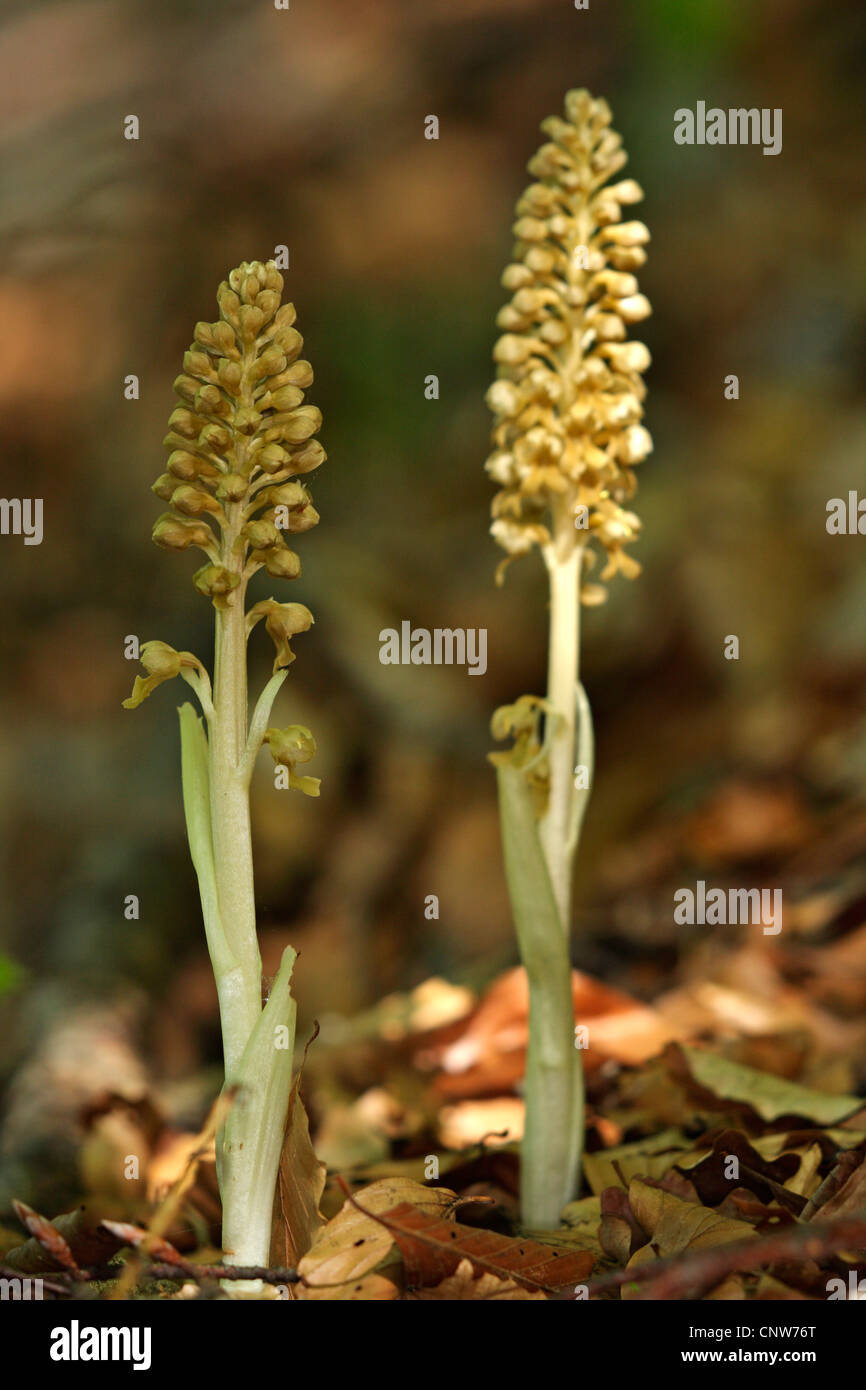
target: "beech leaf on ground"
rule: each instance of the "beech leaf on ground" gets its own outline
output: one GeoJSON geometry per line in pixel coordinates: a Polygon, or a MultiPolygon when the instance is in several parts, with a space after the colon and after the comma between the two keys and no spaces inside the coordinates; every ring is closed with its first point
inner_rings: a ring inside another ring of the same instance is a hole
{"type": "Polygon", "coordinates": [[[626,1187],[633,1177],[662,1178],[689,1150],[690,1146],[679,1129],[668,1129],[656,1135],[646,1137],[634,1142],[584,1155],[584,1172],[593,1193],[598,1197],[606,1189],[613,1186],[626,1187]]]}
{"type": "Polygon", "coordinates": [[[294,1268],[310,1248],[318,1232],[325,1224],[319,1206],[327,1176],[326,1165],[317,1159],[311,1140],[308,1119],[300,1094],[302,1067],[295,1078],[290,1095],[285,1135],[279,1166],[273,1225],[271,1256],[275,1266],[294,1268]]]}
{"type": "Polygon", "coordinates": [[[394,1250],[395,1234],[364,1211],[383,1213],[401,1204],[409,1204],[423,1213],[440,1213],[451,1207],[456,1200],[456,1194],[448,1189],[432,1189],[407,1178],[386,1178],[374,1183],[355,1194],[354,1201],[348,1198],[336,1216],[319,1231],[310,1249],[298,1264],[298,1271],[307,1285],[316,1287],[335,1286],[359,1281],[383,1262],[394,1250]]]}
{"type": "Polygon", "coordinates": [[[402,1253],[407,1284],[417,1286],[434,1286],[455,1272],[462,1260],[468,1259],[478,1273],[490,1273],[502,1280],[512,1280],[531,1290],[552,1293],[585,1280],[594,1266],[593,1256],[584,1251],[568,1252],[528,1238],[523,1239],[506,1236],[494,1231],[459,1224],[440,1214],[431,1214],[405,1202],[381,1214],[402,1253]]]}
{"type": "Polygon", "coordinates": [[[700,1204],[687,1201],[635,1179],[630,1185],[628,1195],[630,1209],[639,1225],[647,1234],[647,1243],[635,1251],[628,1264],[629,1269],[648,1261],[682,1254],[687,1251],[694,1252],[730,1242],[742,1241],[756,1235],[754,1227],[747,1222],[721,1216],[700,1204]]]}
{"type": "Polygon", "coordinates": [[[813,1090],[796,1083],[733,1061],[717,1053],[684,1044],[673,1044],[667,1054],[673,1061],[674,1066],[683,1065],[694,1082],[716,1099],[750,1107],[766,1122],[773,1122],[785,1116],[801,1116],[819,1125],[832,1125],[857,1112],[864,1104],[864,1099],[849,1095],[833,1095],[813,1090]]]}
{"type": "Polygon", "coordinates": [[[336,1287],[329,1285],[322,1287],[300,1285],[296,1286],[296,1298],[300,1301],[393,1301],[399,1297],[399,1291],[392,1281],[377,1273],[368,1273],[358,1280],[347,1282],[336,1287]]]}

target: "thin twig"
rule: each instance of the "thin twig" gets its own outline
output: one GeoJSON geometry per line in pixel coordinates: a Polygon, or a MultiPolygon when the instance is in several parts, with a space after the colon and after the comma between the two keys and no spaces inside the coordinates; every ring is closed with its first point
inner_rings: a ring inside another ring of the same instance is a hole
{"type": "Polygon", "coordinates": [[[699,1297],[698,1291],[711,1287],[732,1272],[751,1272],[785,1259],[818,1260],[841,1250],[866,1251],[866,1222],[845,1218],[822,1225],[795,1225],[766,1237],[720,1246],[685,1257],[679,1256],[645,1263],[635,1268],[605,1275],[587,1283],[589,1297],[630,1284],[649,1285],[636,1296],[646,1299],[669,1299],[699,1297]]]}

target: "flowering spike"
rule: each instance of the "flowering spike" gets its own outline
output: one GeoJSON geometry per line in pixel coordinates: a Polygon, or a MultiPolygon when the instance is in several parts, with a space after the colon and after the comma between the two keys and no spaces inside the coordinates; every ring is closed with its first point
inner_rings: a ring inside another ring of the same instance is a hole
{"type": "MultiPolygon", "coordinates": [[[[620,572],[632,579],[640,566],[624,549],[639,535],[640,521],[626,505],[637,487],[633,470],[653,448],[650,436],[640,423],[645,389],[642,377],[651,357],[643,343],[626,340],[632,325],[649,316],[650,304],[639,292],[634,270],[644,263],[649,232],[640,221],[622,221],[622,208],[644,196],[636,181],[609,182],[627,160],[618,135],[610,129],[610,108],[584,91],[571,91],[565,97],[565,118],[551,117],[541,125],[548,138],[527,166],[535,179],[518,201],[513,262],[502,277],[513,296],[497,317],[503,333],[493,350],[499,373],[486,398],[494,417],[493,449],[485,468],[500,488],[493,502],[491,534],[512,558],[551,541],[550,512],[572,517],[578,542],[597,542],[607,555],[602,581],[620,572]]],[[[582,589],[584,603],[598,603],[606,592],[597,584],[582,589]]]]}
{"type": "Polygon", "coordinates": [[[154,541],[164,548],[181,550],[193,545],[205,551],[210,562],[193,576],[196,589],[222,610],[235,601],[233,595],[262,565],[277,578],[296,578],[301,564],[282,533],[307,531],[320,520],[306,489],[288,480],[319,467],[326,454],[314,436],[322,423],[320,410],[302,402],[314,375],[310,363],[298,359],[304,341],[295,327],[294,305],[280,305],[284,279],[273,262],[243,262],[220,286],[217,297],[221,316],[216,323],[197,323],[194,342],[184,357],[184,372],[174,382],[178,403],[170,419],[168,471],[157,480],[153,490],[171,506],[154,527],[154,541]]]}

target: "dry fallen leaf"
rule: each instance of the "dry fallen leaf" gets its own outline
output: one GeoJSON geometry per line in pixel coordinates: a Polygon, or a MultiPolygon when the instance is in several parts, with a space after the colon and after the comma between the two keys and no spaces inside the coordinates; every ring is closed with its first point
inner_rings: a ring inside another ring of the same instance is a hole
{"type": "Polygon", "coordinates": [[[358,1280],[341,1284],[337,1287],[331,1286],[320,1287],[300,1285],[296,1286],[296,1298],[300,1301],[391,1301],[399,1298],[399,1291],[392,1281],[376,1273],[368,1273],[358,1280]]]}
{"type": "MultiPolygon", "coordinates": [[[[439,1060],[443,1070],[437,1080],[437,1090],[442,1095],[455,1098],[489,1094],[510,1089],[523,1075],[528,1034],[529,995],[525,971],[520,966],[504,973],[491,984],[458,1038],[443,1048],[439,1060]]],[[[632,1066],[662,1051],[665,1045],[681,1033],[653,1009],[592,977],[572,971],[572,989],[576,1024],[587,1027],[587,1045],[581,1053],[586,1071],[596,1070],[608,1059],[632,1066]]]]}
{"type": "Polygon", "coordinates": [[[519,1301],[548,1301],[545,1292],[531,1291],[518,1285],[512,1280],[501,1279],[490,1273],[483,1273],[476,1278],[471,1260],[462,1259],[453,1275],[447,1277],[439,1284],[431,1288],[419,1290],[413,1297],[424,1300],[519,1301]]]}
{"type": "MultiPolygon", "coordinates": [[[[701,1250],[723,1244],[745,1240],[756,1235],[753,1226],[746,1222],[722,1216],[698,1203],[688,1201],[635,1179],[628,1189],[629,1208],[649,1239],[632,1256],[627,1266],[630,1270],[649,1261],[701,1250]]],[[[623,1298],[630,1297],[629,1292],[624,1288],[623,1298]]]]}
{"type": "Polygon", "coordinates": [[[819,1219],[828,1220],[843,1216],[861,1217],[866,1215],[866,1160],[853,1170],[844,1185],[820,1208],[819,1219]]]}
{"type": "Polygon", "coordinates": [[[490,1099],[466,1100],[442,1107],[438,1117],[438,1136],[443,1147],[460,1151],[484,1141],[490,1147],[517,1142],[522,1138],[525,1118],[525,1102],[516,1096],[503,1096],[490,1099]]]}
{"type": "Polygon", "coordinates": [[[358,1207],[379,1214],[407,1202],[423,1212],[440,1214],[456,1201],[456,1194],[446,1189],[432,1189],[407,1178],[386,1178],[374,1183],[355,1194],[355,1200],[347,1199],[340,1211],[318,1234],[311,1248],[298,1264],[298,1271],[308,1286],[334,1287],[358,1281],[373,1270],[392,1252],[395,1242],[394,1234],[358,1207]]]}
{"type": "Polygon", "coordinates": [[[528,1238],[513,1238],[491,1230],[461,1225],[440,1214],[431,1214],[405,1202],[382,1214],[402,1254],[407,1284],[415,1287],[434,1286],[455,1272],[463,1259],[468,1259],[478,1273],[490,1273],[502,1280],[512,1280],[531,1290],[552,1293],[585,1281],[594,1266],[593,1256],[585,1251],[572,1252],[528,1238]]]}
{"type": "Polygon", "coordinates": [[[327,1174],[326,1166],[318,1160],[311,1141],[308,1118],[299,1093],[302,1073],[300,1069],[291,1089],[284,1142],[280,1160],[274,1215],[271,1255],[273,1264],[287,1268],[296,1267],[325,1223],[319,1207],[327,1174]]]}
{"type": "Polygon", "coordinates": [[[845,1094],[841,1096],[812,1090],[799,1084],[739,1063],[717,1053],[687,1045],[673,1044],[665,1055],[676,1078],[689,1078],[704,1093],[709,1103],[729,1102],[735,1107],[747,1106],[768,1123],[786,1116],[800,1116],[820,1125],[832,1125],[856,1113],[863,1105],[863,1099],[845,1094]]]}
{"type": "Polygon", "coordinates": [[[632,1178],[641,1177],[660,1179],[689,1151],[690,1146],[679,1129],[669,1128],[657,1134],[626,1144],[584,1155],[584,1172],[592,1192],[598,1197],[605,1189],[615,1186],[627,1187],[632,1178]]]}

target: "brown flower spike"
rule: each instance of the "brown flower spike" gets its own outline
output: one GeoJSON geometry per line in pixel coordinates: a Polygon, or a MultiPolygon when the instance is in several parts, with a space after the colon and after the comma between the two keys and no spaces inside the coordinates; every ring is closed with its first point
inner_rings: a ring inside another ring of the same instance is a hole
{"type": "MultiPolygon", "coordinates": [[[[224,609],[262,566],[275,578],[294,579],[300,574],[300,559],[285,539],[314,527],[319,519],[306,487],[295,479],[316,469],[326,457],[321,444],[313,438],[322,424],[319,408],[302,402],[314,375],[310,363],[299,356],[304,342],[296,328],[293,304],[280,305],[284,279],[273,262],[244,262],[221,284],[217,297],[221,316],[216,323],[197,323],[194,342],[184,357],[184,373],[173,383],[179,402],[169,421],[167,468],[152,490],[171,505],[154,526],[153,540],[164,549],[179,550],[197,546],[208,558],[194,576],[195,588],[224,609]]],[[[273,608],[268,608],[268,625],[273,634],[273,608]]],[[[299,632],[294,612],[287,625],[299,632]]]]}
{"type": "MultiPolygon", "coordinates": [[[[651,360],[645,344],[627,340],[631,327],[651,314],[649,302],[639,291],[635,271],[644,264],[649,233],[642,222],[623,219],[623,208],[642,200],[643,192],[635,180],[608,183],[626,162],[620,136],[612,130],[608,104],[579,89],[565,95],[565,120],[550,116],[540,127],[549,138],[527,165],[534,179],[517,204],[515,255],[501,282],[514,294],[496,320],[503,333],[493,350],[499,373],[486,398],[495,418],[492,452],[485,467],[500,489],[492,505],[492,535],[511,557],[550,543],[558,519],[576,527],[576,541],[597,541],[607,555],[602,581],[620,571],[630,579],[640,571],[625,547],[637,538],[641,522],[627,506],[636,488],[634,469],[652,450],[652,440],[641,422],[645,389],[642,377],[651,360]]],[[[583,585],[583,603],[601,603],[607,594],[600,585],[583,585]]]]}
{"type": "MultiPolygon", "coordinates": [[[[317,469],[326,456],[315,436],[322,423],[319,408],[304,403],[304,391],[314,380],[311,364],[299,356],[304,342],[296,328],[293,304],[280,305],[284,280],[273,262],[252,261],[236,267],[218,289],[219,321],[197,323],[194,342],[184,356],[184,372],[173,383],[179,402],[169,420],[167,469],[152,488],[170,507],[153,526],[154,543],[171,551],[199,548],[208,560],[193,576],[194,587],[216,607],[217,631],[214,701],[206,669],[194,655],[153,641],[142,644],[141,658],[147,677],[138,677],[126,708],[136,708],[160,683],[179,675],[195,690],[210,721],[213,744],[237,764],[246,732],[246,673],[241,668],[242,644],[262,618],[276,649],[274,674],[295,660],[289,639],[309,629],[314,619],[306,605],[265,599],[245,611],[246,589],[251,576],[264,567],[274,578],[295,579],[301,572],[300,559],[285,539],[311,529],[320,520],[307,488],[298,478],[317,469]]],[[[309,795],[318,795],[318,780],[307,777],[290,782],[309,795]]],[[[309,735],[308,756],[316,746],[309,735]]]]}

